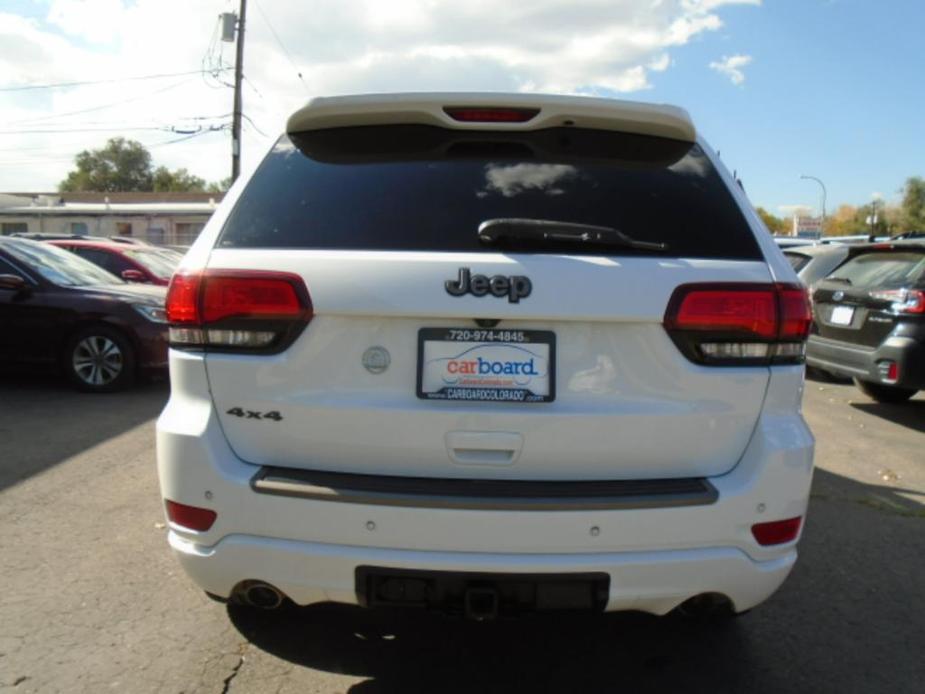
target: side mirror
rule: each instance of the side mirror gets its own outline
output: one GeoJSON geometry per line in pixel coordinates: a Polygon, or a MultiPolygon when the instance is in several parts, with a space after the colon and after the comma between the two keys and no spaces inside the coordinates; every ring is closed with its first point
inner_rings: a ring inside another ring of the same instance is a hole
{"type": "Polygon", "coordinates": [[[133,269],[127,269],[122,271],[121,278],[129,282],[145,282],[146,280],[145,275],[141,271],[133,269]]]}
{"type": "Polygon", "coordinates": [[[22,291],[26,286],[26,281],[21,277],[16,275],[6,274],[0,274],[0,289],[4,289],[16,291],[22,291]]]}

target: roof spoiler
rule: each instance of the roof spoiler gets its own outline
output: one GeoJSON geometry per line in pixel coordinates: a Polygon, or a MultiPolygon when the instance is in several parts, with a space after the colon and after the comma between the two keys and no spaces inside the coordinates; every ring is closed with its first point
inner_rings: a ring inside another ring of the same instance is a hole
{"type": "Polygon", "coordinates": [[[615,131],[660,137],[689,142],[696,142],[696,131],[687,111],[675,106],[600,98],[523,94],[483,93],[405,93],[401,94],[376,94],[313,98],[308,104],[291,115],[287,122],[286,132],[293,133],[332,128],[380,125],[415,124],[462,130],[526,131],[557,127],[573,127],[615,131]],[[497,118],[500,113],[519,113],[516,119],[497,118]],[[459,118],[460,112],[465,112],[465,118],[459,118]]]}

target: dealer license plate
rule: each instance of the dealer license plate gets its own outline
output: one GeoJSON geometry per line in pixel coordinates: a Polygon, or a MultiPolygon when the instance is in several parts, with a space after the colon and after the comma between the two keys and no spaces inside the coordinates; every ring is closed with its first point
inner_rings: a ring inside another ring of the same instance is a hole
{"type": "Polygon", "coordinates": [[[422,328],[418,336],[418,363],[417,396],[422,399],[535,403],[553,401],[555,396],[555,334],[550,331],[464,328],[422,328]]]}

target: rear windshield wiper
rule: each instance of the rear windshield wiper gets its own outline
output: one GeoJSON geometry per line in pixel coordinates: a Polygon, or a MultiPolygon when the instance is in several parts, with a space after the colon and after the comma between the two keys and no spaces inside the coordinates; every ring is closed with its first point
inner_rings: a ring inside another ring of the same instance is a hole
{"type": "Polygon", "coordinates": [[[612,227],[590,225],[552,220],[524,218],[496,218],[483,221],[478,228],[478,235],[481,242],[494,244],[503,238],[515,240],[560,242],[599,245],[655,251],[664,251],[668,249],[667,244],[637,240],[612,227]]]}
{"type": "Polygon", "coordinates": [[[824,281],[833,282],[839,282],[844,283],[848,285],[852,285],[851,279],[844,277],[827,277],[824,281]]]}

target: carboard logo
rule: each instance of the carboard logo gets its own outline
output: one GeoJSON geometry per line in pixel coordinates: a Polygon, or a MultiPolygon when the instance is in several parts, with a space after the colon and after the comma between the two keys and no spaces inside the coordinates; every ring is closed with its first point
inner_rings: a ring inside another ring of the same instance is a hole
{"type": "Polygon", "coordinates": [[[489,277],[480,274],[472,275],[469,268],[462,267],[456,280],[445,280],[445,289],[451,296],[461,296],[467,293],[480,297],[490,293],[497,297],[507,296],[510,303],[518,303],[520,299],[528,297],[532,290],[532,283],[527,276],[515,276],[507,277],[500,275],[489,277]]]}
{"type": "Polygon", "coordinates": [[[493,361],[478,357],[473,360],[450,360],[447,364],[447,373],[452,374],[504,375],[521,375],[536,376],[540,375],[534,366],[534,357],[524,361],[493,361]]]}

